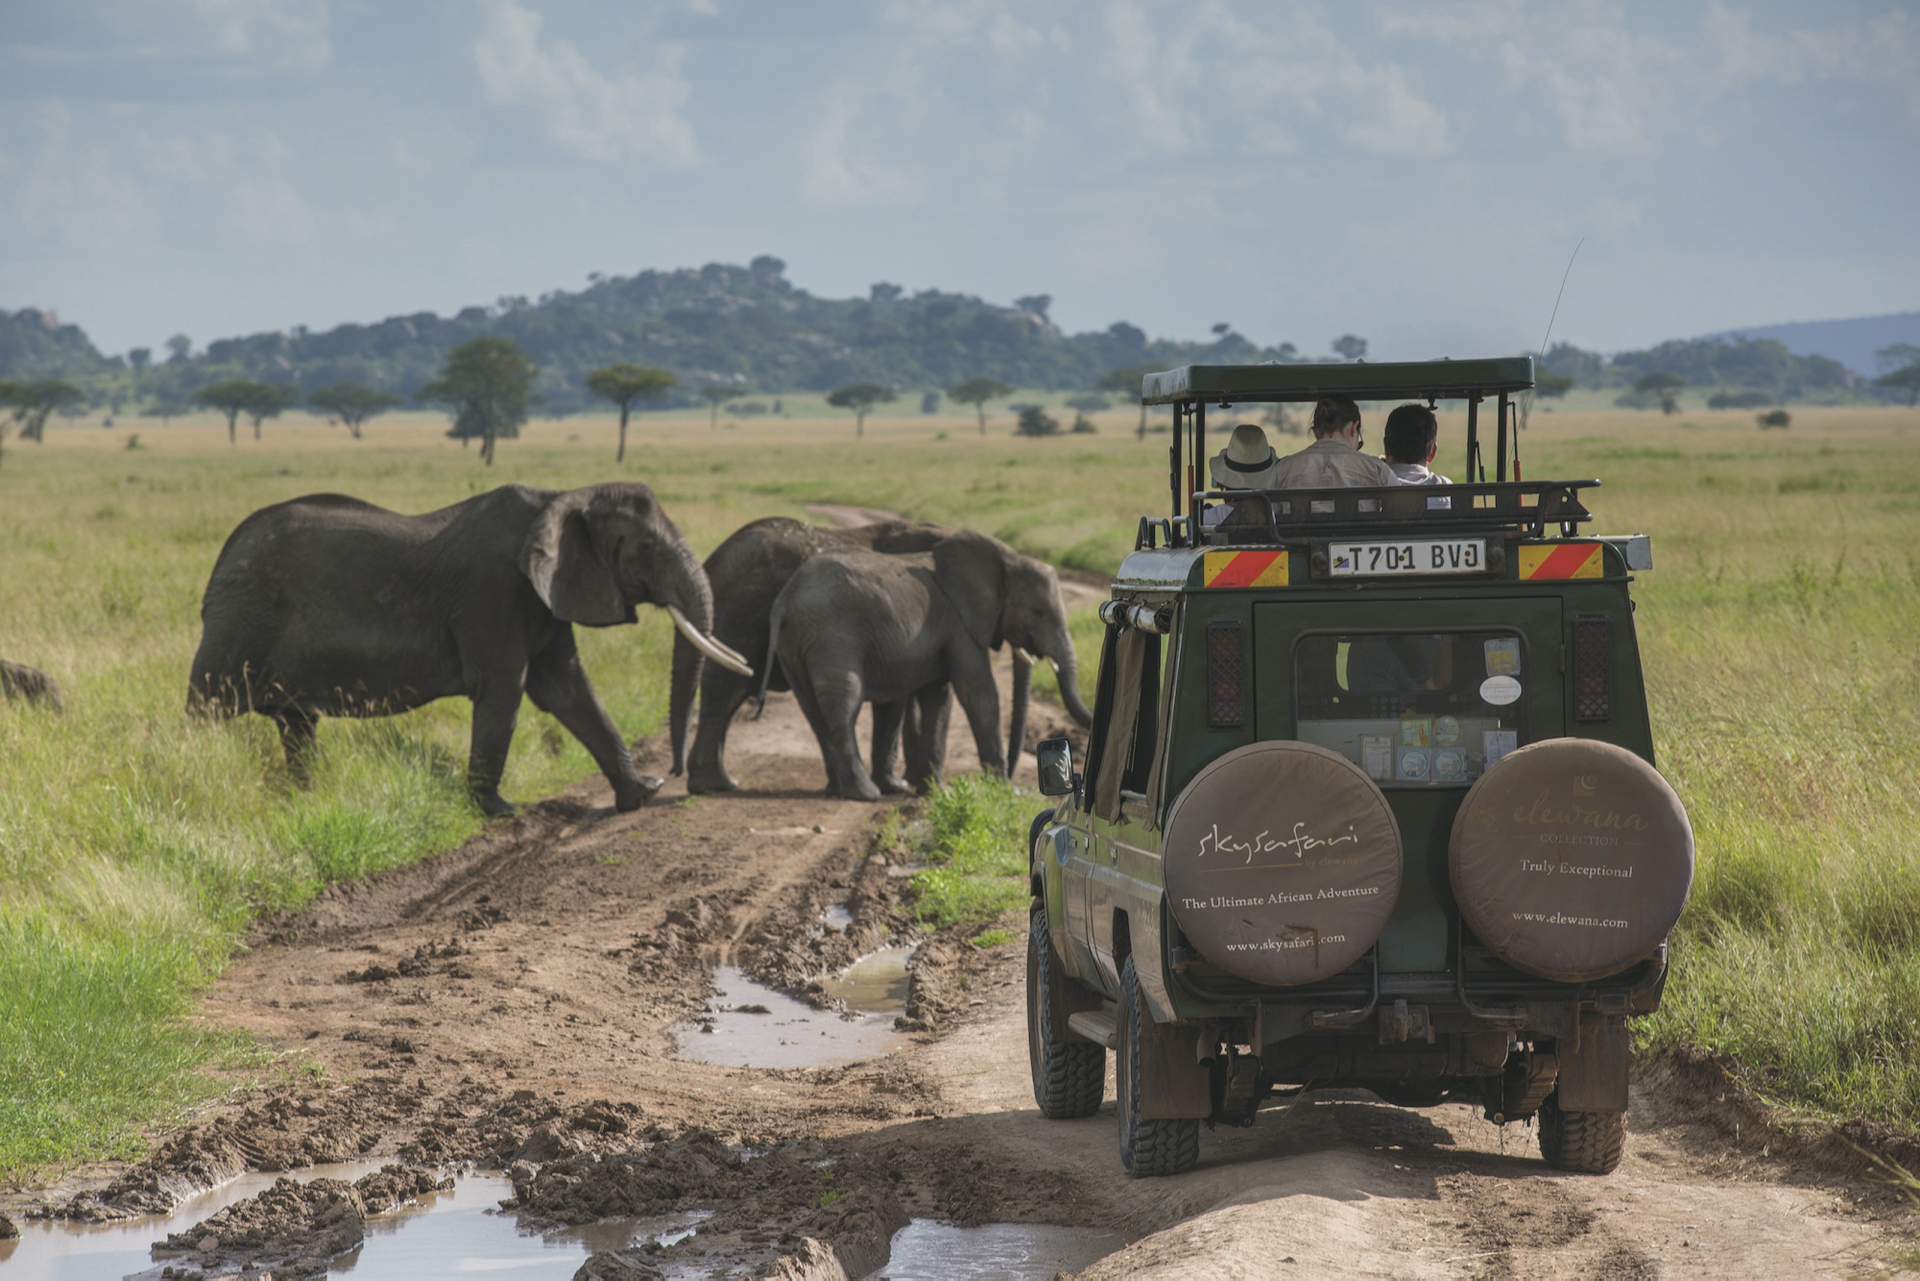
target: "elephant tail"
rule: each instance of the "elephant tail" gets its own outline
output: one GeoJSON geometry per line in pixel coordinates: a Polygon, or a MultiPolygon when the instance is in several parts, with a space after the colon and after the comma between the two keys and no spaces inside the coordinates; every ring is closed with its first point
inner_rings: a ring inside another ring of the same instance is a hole
{"type": "Polygon", "coordinates": [[[674,640],[671,675],[670,710],[671,774],[677,776],[683,773],[686,765],[688,740],[695,698],[704,666],[704,657],[676,630],[674,640]]]}
{"type": "Polygon", "coordinates": [[[760,669],[756,698],[755,720],[760,719],[764,713],[769,681],[775,665],[784,613],[782,600],[776,599],[769,620],[769,637],[767,650],[760,669]]]}

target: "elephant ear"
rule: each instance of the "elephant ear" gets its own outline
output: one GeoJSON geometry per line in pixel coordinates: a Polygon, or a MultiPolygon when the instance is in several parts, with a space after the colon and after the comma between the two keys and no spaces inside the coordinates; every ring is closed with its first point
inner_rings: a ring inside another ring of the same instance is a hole
{"type": "Polygon", "coordinates": [[[1005,581],[1009,549],[994,539],[973,531],[961,531],[933,545],[932,554],[937,581],[958,612],[970,637],[984,648],[997,648],[1002,642],[1001,616],[1005,598],[1005,581]]]}
{"type": "Polygon", "coordinates": [[[610,626],[635,620],[634,610],[625,600],[613,569],[596,551],[585,509],[590,493],[575,491],[557,496],[536,519],[521,550],[519,566],[546,605],[561,620],[589,626],[610,626]]]}

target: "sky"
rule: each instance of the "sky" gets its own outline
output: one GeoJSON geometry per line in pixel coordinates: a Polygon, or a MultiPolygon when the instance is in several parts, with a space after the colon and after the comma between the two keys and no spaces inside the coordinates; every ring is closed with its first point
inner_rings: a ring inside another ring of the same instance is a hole
{"type": "Polygon", "coordinates": [[[379,318],[583,287],[588,276],[778,256],[795,284],[827,297],[864,296],[875,281],[977,294],[995,303],[1044,292],[1069,332],[1127,320],[1158,336],[1196,339],[1221,322],[1265,345],[1288,340],[1315,354],[1344,332],[1368,337],[1374,359],[1454,357],[1537,349],[1566,275],[1553,337],[1607,352],[1746,325],[1888,313],[1920,305],[1920,1],[1824,0],[1818,4],[1467,0],[1457,3],[1087,0],[407,0],[8,0],[0,9],[0,308],[41,307],[82,325],[104,350],[379,318]]]}

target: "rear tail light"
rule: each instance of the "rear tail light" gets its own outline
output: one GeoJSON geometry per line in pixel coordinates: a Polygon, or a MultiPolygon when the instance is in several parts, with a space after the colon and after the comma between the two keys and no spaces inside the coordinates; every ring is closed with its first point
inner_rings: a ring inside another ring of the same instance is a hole
{"type": "Polygon", "coordinates": [[[1611,718],[1611,677],[1612,661],[1611,620],[1604,616],[1575,617],[1572,624],[1573,659],[1572,663],[1574,718],[1577,722],[1604,722],[1611,718]]]}
{"type": "Polygon", "coordinates": [[[1238,621],[1215,621],[1208,624],[1206,638],[1208,696],[1208,723],[1210,728],[1240,728],[1246,724],[1246,664],[1242,623],[1238,621]]]}

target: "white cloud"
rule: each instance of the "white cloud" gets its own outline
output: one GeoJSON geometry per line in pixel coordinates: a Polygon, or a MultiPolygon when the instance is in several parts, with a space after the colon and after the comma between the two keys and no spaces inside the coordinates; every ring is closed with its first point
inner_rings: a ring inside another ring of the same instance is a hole
{"type": "Polygon", "coordinates": [[[75,65],[176,61],[230,76],[310,74],[323,70],[332,62],[331,17],[327,0],[63,0],[56,22],[42,23],[32,37],[8,41],[8,51],[30,62],[75,65]]]}
{"type": "Polygon", "coordinates": [[[802,199],[811,206],[826,208],[877,205],[903,205],[917,202],[926,196],[927,182],[918,172],[883,162],[855,144],[852,135],[864,105],[863,96],[849,83],[836,88],[820,121],[805,144],[806,167],[801,189],[802,199]]]}
{"type": "Polygon", "coordinates": [[[598,73],[571,43],[555,40],[543,48],[540,42],[541,15],[508,0],[487,0],[482,7],[481,32],[474,46],[475,61],[488,100],[494,104],[529,107],[542,113],[549,136],[566,151],[605,164],[636,156],[675,166],[693,164],[699,157],[691,127],[681,113],[689,95],[688,83],[677,72],[682,51],[677,45],[661,45],[659,66],[649,72],[608,77],[598,73]]]}

